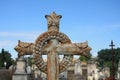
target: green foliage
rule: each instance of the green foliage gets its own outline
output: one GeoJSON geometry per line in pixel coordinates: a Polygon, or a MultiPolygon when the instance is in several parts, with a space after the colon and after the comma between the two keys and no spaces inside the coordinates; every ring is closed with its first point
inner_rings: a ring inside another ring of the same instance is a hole
{"type": "Polygon", "coordinates": [[[28,58],[28,65],[31,66],[32,66],[33,62],[33,57],[31,56],[29,57],[28,58]]]}
{"type": "Polygon", "coordinates": [[[110,67],[108,68],[112,69],[112,55],[114,53],[114,62],[115,60],[114,65],[115,69],[114,67],[115,71],[118,69],[117,67],[120,57],[120,48],[117,48],[113,50],[113,53],[111,51],[111,49],[103,49],[98,52],[98,57],[97,55],[98,59],[98,63],[99,62],[98,66],[102,67],[105,66],[110,67]]]}
{"type": "Polygon", "coordinates": [[[90,52],[88,55],[88,57],[81,56],[79,57],[80,61],[86,62],[91,59],[92,55],[90,52]]]}
{"type": "Polygon", "coordinates": [[[11,64],[12,66],[12,62],[11,55],[7,50],[6,52],[3,48],[2,51],[0,53],[0,67],[5,67],[4,62],[8,63],[6,65],[7,70],[11,64]]]}

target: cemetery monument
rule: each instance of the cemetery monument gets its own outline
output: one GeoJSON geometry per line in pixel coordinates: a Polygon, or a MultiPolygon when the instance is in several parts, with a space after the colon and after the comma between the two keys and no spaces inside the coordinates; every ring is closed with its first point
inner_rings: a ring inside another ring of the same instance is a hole
{"type": "MultiPolygon", "coordinates": [[[[87,56],[91,49],[88,45],[88,43],[87,42],[79,43],[72,43],[70,39],[69,39],[67,35],[59,31],[59,24],[60,20],[62,17],[61,15],[57,15],[54,11],[51,15],[46,15],[45,17],[47,20],[48,27],[48,31],[47,31],[43,33],[39,36],[38,37],[34,43],[31,43],[18,41],[18,45],[15,48],[15,49],[18,53],[18,57],[20,58],[24,56],[25,55],[33,55],[33,59],[35,64],[38,68],[38,69],[47,74],[47,80],[58,80],[58,74],[64,71],[68,68],[71,63],[73,59],[73,55],[80,55],[87,56]],[[47,55],[47,62],[44,62],[42,55],[47,55]],[[62,61],[59,61],[59,55],[64,55],[64,57],[62,61]]],[[[24,80],[26,80],[25,78],[24,80]]]]}

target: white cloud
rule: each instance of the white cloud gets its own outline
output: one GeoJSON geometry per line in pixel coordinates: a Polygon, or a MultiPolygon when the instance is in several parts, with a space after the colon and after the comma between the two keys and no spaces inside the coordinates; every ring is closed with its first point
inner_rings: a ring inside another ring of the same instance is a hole
{"type": "Polygon", "coordinates": [[[16,32],[18,33],[8,32],[0,32],[0,36],[3,37],[36,37],[38,35],[35,33],[28,33],[26,32],[27,33],[18,32],[20,33],[16,32]]]}
{"type": "Polygon", "coordinates": [[[110,24],[108,25],[100,25],[96,26],[98,25],[94,26],[89,26],[84,29],[86,33],[93,34],[94,35],[95,34],[99,34],[103,33],[110,32],[120,29],[120,25],[118,24],[110,24]]]}
{"type": "Polygon", "coordinates": [[[111,25],[110,28],[115,29],[116,29],[120,28],[120,25],[118,24],[114,25],[111,25]]]}
{"type": "Polygon", "coordinates": [[[103,29],[104,30],[105,28],[105,31],[111,31],[115,30],[120,29],[120,25],[118,24],[113,24],[109,25],[105,25],[101,26],[103,29]]]}
{"type": "Polygon", "coordinates": [[[43,32],[39,32],[35,31],[37,32],[0,32],[0,37],[3,41],[3,39],[6,40],[11,40],[11,39],[15,41],[17,40],[28,41],[35,41],[35,39],[43,32]]]}
{"type": "Polygon", "coordinates": [[[18,32],[0,32],[0,48],[14,47],[15,46],[18,44],[18,40],[20,40],[24,42],[28,41],[29,43],[29,41],[32,42],[36,40],[36,38],[42,33],[36,32],[20,32],[22,33],[18,32]]]}
{"type": "Polygon", "coordinates": [[[6,40],[2,40],[1,42],[0,40],[0,48],[11,47],[15,46],[16,43],[17,45],[17,42],[13,41],[6,40]]]}

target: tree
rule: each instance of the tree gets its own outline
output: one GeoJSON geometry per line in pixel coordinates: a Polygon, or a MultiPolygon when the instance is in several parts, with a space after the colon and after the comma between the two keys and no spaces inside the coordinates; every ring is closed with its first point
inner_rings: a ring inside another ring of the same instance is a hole
{"type": "Polygon", "coordinates": [[[89,52],[88,57],[81,56],[79,57],[80,61],[86,62],[90,60],[92,56],[91,52],[90,54],[89,52]]]}
{"type": "Polygon", "coordinates": [[[28,58],[28,66],[32,66],[33,62],[33,58],[34,57],[30,56],[28,58]]]}
{"type": "Polygon", "coordinates": [[[0,55],[0,62],[1,60],[0,65],[2,67],[4,67],[4,62],[6,61],[5,57],[5,53],[3,48],[0,55]]]}
{"type": "MultiPolygon", "coordinates": [[[[103,49],[99,51],[98,52],[98,57],[97,55],[98,59],[97,62],[98,60],[99,64],[98,66],[102,67],[105,66],[109,67],[111,71],[112,67],[112,56],[111,49],[103,49]]],[[[118,68],[117,67],[120,57],[120,48],[116,48],[115,50],[114,48],[114,65],[115,63],[114,67],[116,68],[114,68],[116,72],[118,68]]]]}
{"type": "Polygon", "coordinates": [[[7,70],[12,64],[12,60],[11,55],[7,50],[6,52],[3,48],[0,54],[0,67],[5,67],[4,62],[8,63],[6,65],[7,70]]]}

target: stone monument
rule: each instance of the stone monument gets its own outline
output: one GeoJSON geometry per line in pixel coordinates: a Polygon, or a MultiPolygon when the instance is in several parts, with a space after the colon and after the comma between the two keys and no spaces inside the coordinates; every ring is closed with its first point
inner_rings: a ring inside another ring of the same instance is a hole
{"type": "Polygon", "coordinates": [[[75,63],[75,69],[74,67],[75,71],[74,74],[77,75],[82,75],[82,66],[79,60],[78,59],[75,63]]]}
{"type": "Polygon", "coordinates": [[[68,68],[72,61],[73,57],[73,55],[80,55],[87,56],[91,49],[88,45],[88,43],[87,42],[81,43],[72,43],[68,36],[61,32],[59,32],[59,24],[60,20],[62,17],[61,15],[57,15],[54,11],[51,15],[46,15],[45,18],[47,19],[48,25],[48,31],[47,31],[43,33],[38,37],[34,43],[23,42],[19,41],[17,47],[16,45],[15,49],[18,53],[18,55],[19,57],[25,55],[33,55],[33,59],[35,64],[38,68],[38,69],[47,74],[47,80],[58,80],[59,76],[58,77],[59,73],[60,73],[64,71],[68,68]],[[47,62],[44,62],[42,55],[47,55],[47,62]],[[64,55],[64,57],[62,61],[59,61],[59,55],[64,55]]]}
{"type": "Polygon", "coordinates": [[[22,57],[20,58],[15,59],[17,60],[16,63],[17,61],[16,65],[16,69],[15,73],[26,73],[26,60],[22,57]]]}
{"type": "Polygon", "coordinates": [[[93,59],[93,58],[89,60],[87,64],[87,70],[88,80],[97,80],[95,79],[96,71],[97,67],[95,59],[93,59]]]}
{"type": "Polygon", "coordinates": [[[16,59],[16,68],[14,74],[12,78],[12,80],[28,80],[28,75],[26,71],[26,61],[21,55],[21,57],[16,59]]]}
{"type": "Polygon", "coordinates": [[[74,79],[77,80],[84,80],[84,79],[82,75],[82,66],[79,60],[78,59],[75,63],[75,68],[74,66],[75,71],[74,69],[74,76],[75,74],[74,79]]]}
{"type": "Polygon", "coordinates": [[[117,80],[120,80],[120,61],[119,59],[118,67],[117,76],[117,80]]]}

